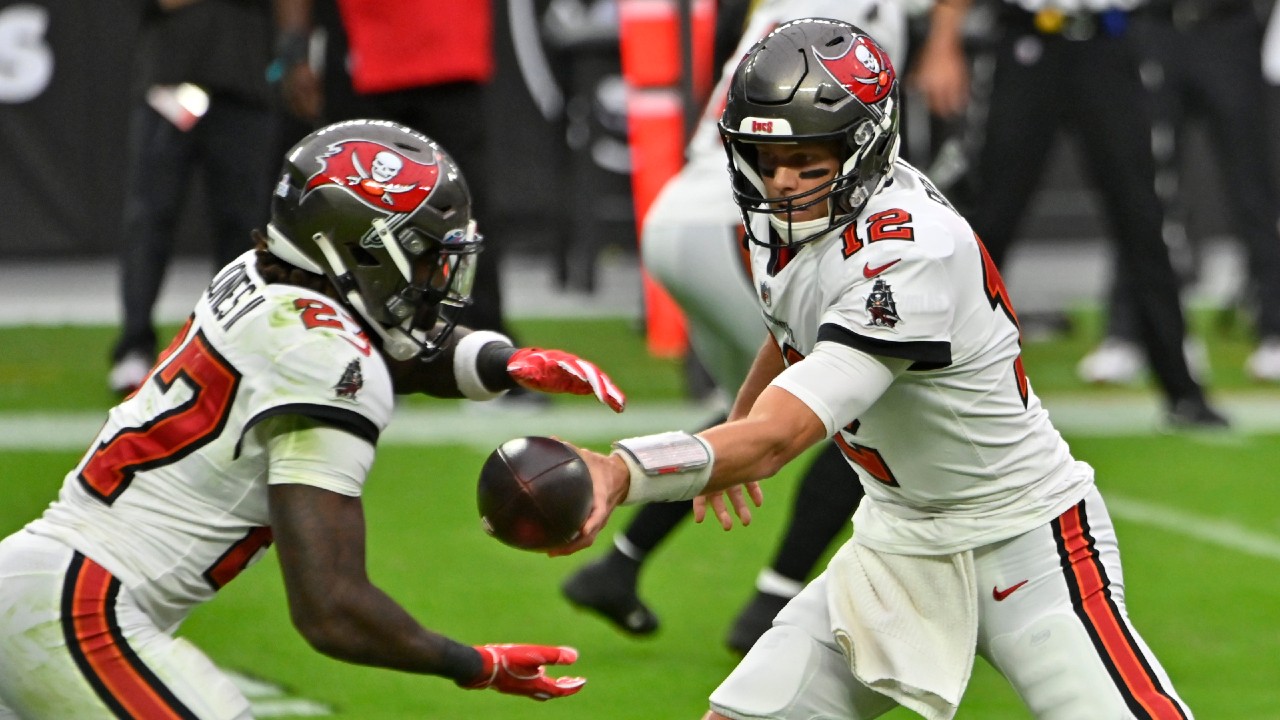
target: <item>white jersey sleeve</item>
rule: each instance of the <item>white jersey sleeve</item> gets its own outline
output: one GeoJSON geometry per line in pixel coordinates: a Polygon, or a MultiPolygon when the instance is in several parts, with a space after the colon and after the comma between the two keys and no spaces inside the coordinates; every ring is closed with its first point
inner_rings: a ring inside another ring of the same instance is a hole
{"type": "Polygon", "coordinates": [[[299,416],[292,415],[267,418],[248,432],[265,436],[257,441],[268,446],[268,485],[303,484],[351,497],[360,496],[374,459],[374,446],[367,441],[348,432],[299,416]]]}
{"type": "Polygon", "coordinates": [[[843,343],[871,354],[914,361],[915,369],[945,367],[951,363],[951,330],[954,311],[950,277],[942,261],[915,242],[887,240],[871,244],[859,252],[860,258],[844,264],[846,287],[820,317],[817,339],[843,343]]]}

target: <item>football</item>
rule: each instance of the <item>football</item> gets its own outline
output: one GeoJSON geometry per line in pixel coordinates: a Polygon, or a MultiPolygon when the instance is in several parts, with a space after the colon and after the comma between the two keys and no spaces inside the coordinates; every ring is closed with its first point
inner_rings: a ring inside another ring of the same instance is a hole
{"type": "Polygon", "coordinates": [[[592,509],[593,488],[588,467],[581,457],[567,444],[549,437],[533,436],[507,441],[492,452],[481,468],[478,485],[477,502],[483,528],[490,535],[510,546],[525,550],[542,551],[565,545],[573,540],[592,509]]]}

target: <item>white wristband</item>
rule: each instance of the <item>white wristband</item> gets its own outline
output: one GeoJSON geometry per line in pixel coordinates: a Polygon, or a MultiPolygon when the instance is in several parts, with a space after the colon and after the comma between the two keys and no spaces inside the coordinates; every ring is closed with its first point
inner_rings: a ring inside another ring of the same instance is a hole
{"type": "Polygon", "coordinates": [[[504,389],[495,391],[485,387],[480,378],[477,367],[477,360],[480,350],[491,342],[500,342],[509,346],[513,345],[512,341],[506,336],[496,332],[485,330],[472,332],[461,338],[454,347],[453,368],[456,383],[463,396],[469,399],[480,401],[493,399],[506,392],[504,389]]]}
{"type": "Polygon", "coordinates": [[[622,458],[629,471],[630,480],[628,493],[622,504],[627,505],[692,499],[701,493],[710,479],[714,462],[714,452],[709,443],[699,437],[683,432],[669,432],[620,440],[614,443],[614,454],[622,458]]]}

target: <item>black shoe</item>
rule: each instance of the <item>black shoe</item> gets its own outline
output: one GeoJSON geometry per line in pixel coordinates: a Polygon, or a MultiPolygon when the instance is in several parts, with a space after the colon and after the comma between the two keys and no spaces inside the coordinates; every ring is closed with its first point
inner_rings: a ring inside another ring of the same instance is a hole
{"type": "Polygon", "coordinates": [[[1183,398],[1174,403],[1168,414],[1168,423],[1173,429],[1188,430],[1224,430],[1229,428],[1230,424],[1227,418],[1211,407],[1201,398],[1183,398]]]}
{"type": "Polygon", "coordinates": [[[562,585],[562,592],[571,604],[599,615],[625,633],[636,636],[646,636],[655,633],[659,626],[658,617],[640,600],[636,591],[636,578],[638,564],[615,551],[604,557],[585,566],[568,578],[562,585]]]}
{"type": "Polygon", "coordinates": [[[758,591],[737,617],[726,638],[726,644],[734,652],[745,655],[759,638],[772,626],[773,620],[791,598],[758,591]]]}

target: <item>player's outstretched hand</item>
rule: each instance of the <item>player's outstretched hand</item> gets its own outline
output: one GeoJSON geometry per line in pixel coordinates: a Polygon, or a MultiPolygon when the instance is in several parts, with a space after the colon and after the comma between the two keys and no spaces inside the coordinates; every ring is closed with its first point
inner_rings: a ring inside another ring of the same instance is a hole
{"type": "Polygon", "coordinates": [[[594,364],[565,351],[549,349],[521,348],[508,361],[507,372],[523,387],[532,390],[550,393],[567,393],[581,395],[594,395],[601,402],[616,412],[622,412],[625,405],[625,396],[609,377],[594,364]]]}
{"type": "Polygon", "coordinates": [[[492,688],[502,693],[526,696],[541,701],[567,696],[577,693],[587,681],[581,677],[550,677],[546,675],[544,665],[571,664],[578,659],[578,651],[571,647],[513,644],[487,644],[474,647],[483,658],[482,671],[476,679],[462,687],[470,689],[492,688]]]}
{"type": "Polygon", "coordinates": [[[744,488],[751,501],[757,508],[763,504],[763,493],[757,482],[749,482],[742,485],[736,485],[724,491],[695,497],[693,501],[694,516],[695,522],[701,523],[705,520],[708,504],[721,525],[727,531],[735,527],[734,513],[743,526],[749,525],[752,519],[751,511],[743,492],[744,488]],[[726,495],[733,509],[732,514],[725,502],[726,495]]]}

